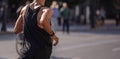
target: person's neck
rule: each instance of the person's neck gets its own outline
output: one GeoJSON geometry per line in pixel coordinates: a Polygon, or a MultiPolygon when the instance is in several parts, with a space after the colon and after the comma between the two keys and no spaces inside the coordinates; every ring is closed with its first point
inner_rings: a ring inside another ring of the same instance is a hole
{"type": "Polygon", "coordinates": [[[39,0],[35,0],[30,4],[30,8],[33,10],[41,6],[43,6],[43,2],[42,4],[39,0]]]}

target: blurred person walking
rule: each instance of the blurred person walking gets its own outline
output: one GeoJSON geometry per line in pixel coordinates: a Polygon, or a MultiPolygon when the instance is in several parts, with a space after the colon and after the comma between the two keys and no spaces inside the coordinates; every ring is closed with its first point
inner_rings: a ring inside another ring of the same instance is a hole
{"type": "Polygon", "coordinates": [[[101,27],[102,23],[102,22],[100,18],[100,10],[98,8],[96,11],[95,17],[96,15],[95,19],[96,21],[96,26],[97,28],[101,27]]]}
{"type": "Polygon", "coordinates": [[[1,31],[3,32],[7,31],[6,25],[7,15],[8,17],[7,12],[7,8],[8,10],[7,6],[8,6],[6,2],[4,1],[2,1],[1,6],[1,12],[0,10],[1,14],[1,31]]]}
{"type": "Polygon", "coordinates": [[[1,22],[3,18],[3,14],[4,10],[2,6],[0,9],[0,20],[1,22]]]}
{"type": "Polygon", "coordinates": [[[105,11],[103,7],[100,8],[99,18],[102,22],[102,25],[104,25],[105,17],[105,11]]]}
{"type": "Polygon", "coordinates": [[[116,25],[117,27],[120,23],[120,14],[118,12],[116,15],[116,25]]]}
{"type": "Polygon", "coordinates": [[[21,54],[19,59],[50,59],[50,58],[52,51],[52,40],[56,41],[55,42],[54,45],[55,47],[58,43],[58,38],[54,33],[51,28],[50,23],[50,19],[53,13],[52,10],[46,7],[44,7],[45,1],[46,0],[34,0],[33,2],[29,4],[24,7],[23,8],[21,11],[21,12],[17,20],[14,28],[14,32],[17,34],[21,34],[23,31],[24,35],[25,40],[24,38],[24,40],[27,45],[27,47],[24,47],[23,50],[24,52],[21,54]]]}
{"type": "Polygon", "coordinates": [[[51,23],[52,29],[55,33],[56,31],[56,29],[58,24],[57,23],[59,15],[59,9],[58,11],[59,6],[57,2],[58,1],[53,1],[51,7],[52,11],[53,9],[53,14],[51,18],[51,23]]]}
{"type": "Polygon", "coordinates": [[[69,21],[70,15],[70,11],[68,7],[68,4],[65,2],[64,1],[63,6],[60,10],[60,14],[63,20],[63,28],[62,29],[64,34],[64,30],[65,32],[66,30],[69,35],[69,25],[70,27],[69,21]]]}

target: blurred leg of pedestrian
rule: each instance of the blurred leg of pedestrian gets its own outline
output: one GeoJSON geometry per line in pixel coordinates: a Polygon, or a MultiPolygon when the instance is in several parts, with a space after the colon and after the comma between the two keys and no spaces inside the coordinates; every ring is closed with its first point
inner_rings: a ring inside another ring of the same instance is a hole
{"type": "Polygon", "coordinates": [[[69,22],[67,18],[66,22],[66,26],[67,30],[66,30],[69,35],[69,22]]]}
{"type": "Polygon", "coordinates": [[[66,32],[69,34],[69,23],[68,19],[65,19],[63,23],[63,33],[66,32]]]}
{"type": "Polygon", "coordinates": [[[64,34],[65,30],[65,26],[66,24],[64,18],[63,21],[63,28],[62,29],[64,34]]]}
{"type": "Polygon", "coordinates": [[[102,25],[101,23],[102,27],[104,24],[105,18],[103,17],[101,17],[102,25]]]}
{"type": "Polygon", "coordinates": [[[119,22],[117,18],[116,20],[116,26],[120,25],[119,24],[119,22]]]}
{"type": "Polygon", "coordinates": [[[58,17],[58,25],[61,26],[61,19],[62,18],[58,17]]]}
{"type": "Polygon", "coordinates": [[[51,23],[52,29],[55,33],[56,32],[56,28],[57,24],[56,25],[57,18],[52,17],[51,19],[51,23]]]}

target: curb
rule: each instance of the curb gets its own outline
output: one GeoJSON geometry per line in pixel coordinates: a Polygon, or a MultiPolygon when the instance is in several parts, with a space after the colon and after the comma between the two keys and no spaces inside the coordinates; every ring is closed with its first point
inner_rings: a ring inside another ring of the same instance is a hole
{"type": "Polygon", "coordinates": [[[15,33],[11,31],[6,31],[8,32],[0,32],[0,35],[11,34],[15,34],[15,33]]]}

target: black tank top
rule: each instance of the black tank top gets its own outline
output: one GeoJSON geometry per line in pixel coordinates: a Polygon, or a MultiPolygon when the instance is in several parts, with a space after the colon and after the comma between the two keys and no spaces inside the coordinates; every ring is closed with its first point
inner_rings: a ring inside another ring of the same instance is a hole
{"type": "Polygon", "coordinates": [[[43,29],[39,27],[38,28],[37,21],[37,17],[38,13],[41,9],[41,7],[39,7],[36,9],[33,10],[29,7],[31,6],[28,6],[25,13],[24,20],[24,35],[26,40],[30,45],[32,47],[38,47],[42,48],[46,46],[52,46],[52,43],[49,33],[48,33],[43,29]]]}

